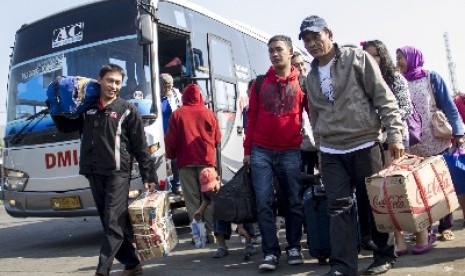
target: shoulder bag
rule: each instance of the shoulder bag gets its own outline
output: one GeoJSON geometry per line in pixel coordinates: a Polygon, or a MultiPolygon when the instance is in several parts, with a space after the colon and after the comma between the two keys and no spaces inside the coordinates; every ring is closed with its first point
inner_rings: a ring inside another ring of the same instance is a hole
{"type": "Polygon", "coordinates": [[[433,133],[436,138],[443,139],[452,139],[452,127],[444,113],[439,109],[437,108],[437,104],[434,93],[433,88],[431,84],[430,75],[428,71],[428,76],[429,90],[431,97],[431,101],[433,109],[431,119],[431,126],[433,130],[433,133]]]}

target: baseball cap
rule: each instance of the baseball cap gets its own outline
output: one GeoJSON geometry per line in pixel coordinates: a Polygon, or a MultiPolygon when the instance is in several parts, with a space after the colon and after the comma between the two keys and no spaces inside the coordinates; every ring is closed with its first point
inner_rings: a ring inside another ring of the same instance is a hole
{"type": "Polygon", "coordinates": [[[299,39],[299,40],[302,39],[304,33],[309,32],[318,33],[322,31],[323,29],[328,27],[326,21],[322,18],[318,16],[314,15],[307,17],[302,21],[300,28],[299,39]]]}
{"type": "Polygon", "coordinates": [[[200,171],[199,175],[200,189],[202,193],[214,190],[214,188],[219,186],[219,182],[218,175],[216,171],[213,167],[206,167],[200,171]]]}

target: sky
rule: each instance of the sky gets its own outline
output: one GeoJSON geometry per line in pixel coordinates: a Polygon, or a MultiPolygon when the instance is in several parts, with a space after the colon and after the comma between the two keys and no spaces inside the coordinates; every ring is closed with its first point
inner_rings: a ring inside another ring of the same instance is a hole
{"type": "MultiPolygon", "coordinates": [[[[284,34],[291,37],[295,45],[303,47],[302,42],[298,40],[299,25],[305,17],[312,15],[318,15],[326,20],[334,35],[334,41],[340,44],[352,44],[359,45],[361,41],[378,39],[384,42],[390,51],[392,58],[395,58],[395,49],[407,45],[415,46],[423,52],[425,60],[424,68],[438,72],[450,86],[448,66],[443,34],[448,32],[451,53],[455,67],[459,90],[465,90],[465,36],[460,18],[465,15],[461,6],[461,0],[449,0],[445,1],[431,0],[391,0],[387,1],[369,0],[291,0],[284,1],[267,0],[190,0],[190,1],[225,17],[243,22],[269,34],[284,34]]],[[[11,2],[7,5],[3,5],[0,20],[0,124],[5,124],[6,97],[10,49],[14,44],[15,32],[22,24],[29,23],[54,13],[82,4],[93,2],[92,0],[23,0],[11,2]]]]}

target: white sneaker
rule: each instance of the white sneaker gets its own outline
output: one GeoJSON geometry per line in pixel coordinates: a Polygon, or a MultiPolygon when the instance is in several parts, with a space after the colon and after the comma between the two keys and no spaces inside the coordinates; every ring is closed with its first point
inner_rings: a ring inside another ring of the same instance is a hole
{"type": "Polygon", "coordinates": [[[295,248],[292,248],[287,251],[288,264],[291,265],[302,264],[303,262],[303,257],[299,249],[295,248]]]}
{"type": "Polygon", "coordinates": [[[278,265],[279,262],[277,257],[271,254],[267,254],[269,255],[266,255],[263,261],[259,266],[259,270],[264,271],[271,271],[275,270],[278,265]]]}

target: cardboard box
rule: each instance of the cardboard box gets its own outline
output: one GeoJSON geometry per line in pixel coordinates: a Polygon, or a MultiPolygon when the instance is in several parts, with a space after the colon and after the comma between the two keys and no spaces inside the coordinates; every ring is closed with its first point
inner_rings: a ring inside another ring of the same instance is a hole
{"type": "Polygon", "coordinates": [[[422,160],[418,157],[409,156],[398,163],[370,177],[366,178],[366,186],[375,221],[377,228],[380,232],[392,232],[395,230],[402,230],[412,232],[417,232],[423,230],[453,211],[459,207],[456,195],[447,166],[442,156],[436,156],[427,158],[422,160]]]}
{"type": "Polygon", "coordinates": [[[142,194],[135,200],[131,202],[128,208],[130,219],[133,226],[144,228],[142,227],[149,228],[152,224],[152,222],[162,218],[169,210],[170,208],[168,192],[159,191],[146,195],[142,194]]]}
{"type": "Polygon", "coordinates": [[[134,231],[134,240],[137,252],[142,260],[145,260],[157,257],[166,257],[174,248],[178,242],[178,238],[171,214],[167,213],[164,217],[158,220],[149,228],[133,227],[134,231]]]}
{"type": "Polygon", "coordinates": [[[165,257],[175,247],[178,242],[178,238],[171,214],[169,200],[167,192],[157,192],[146,195],[142,194],[137,199],[130,203],[129,208],[129,214],[134,234],[134,242],[138,253],[141,259],[145,260],[157,257],[165,257]]]}

